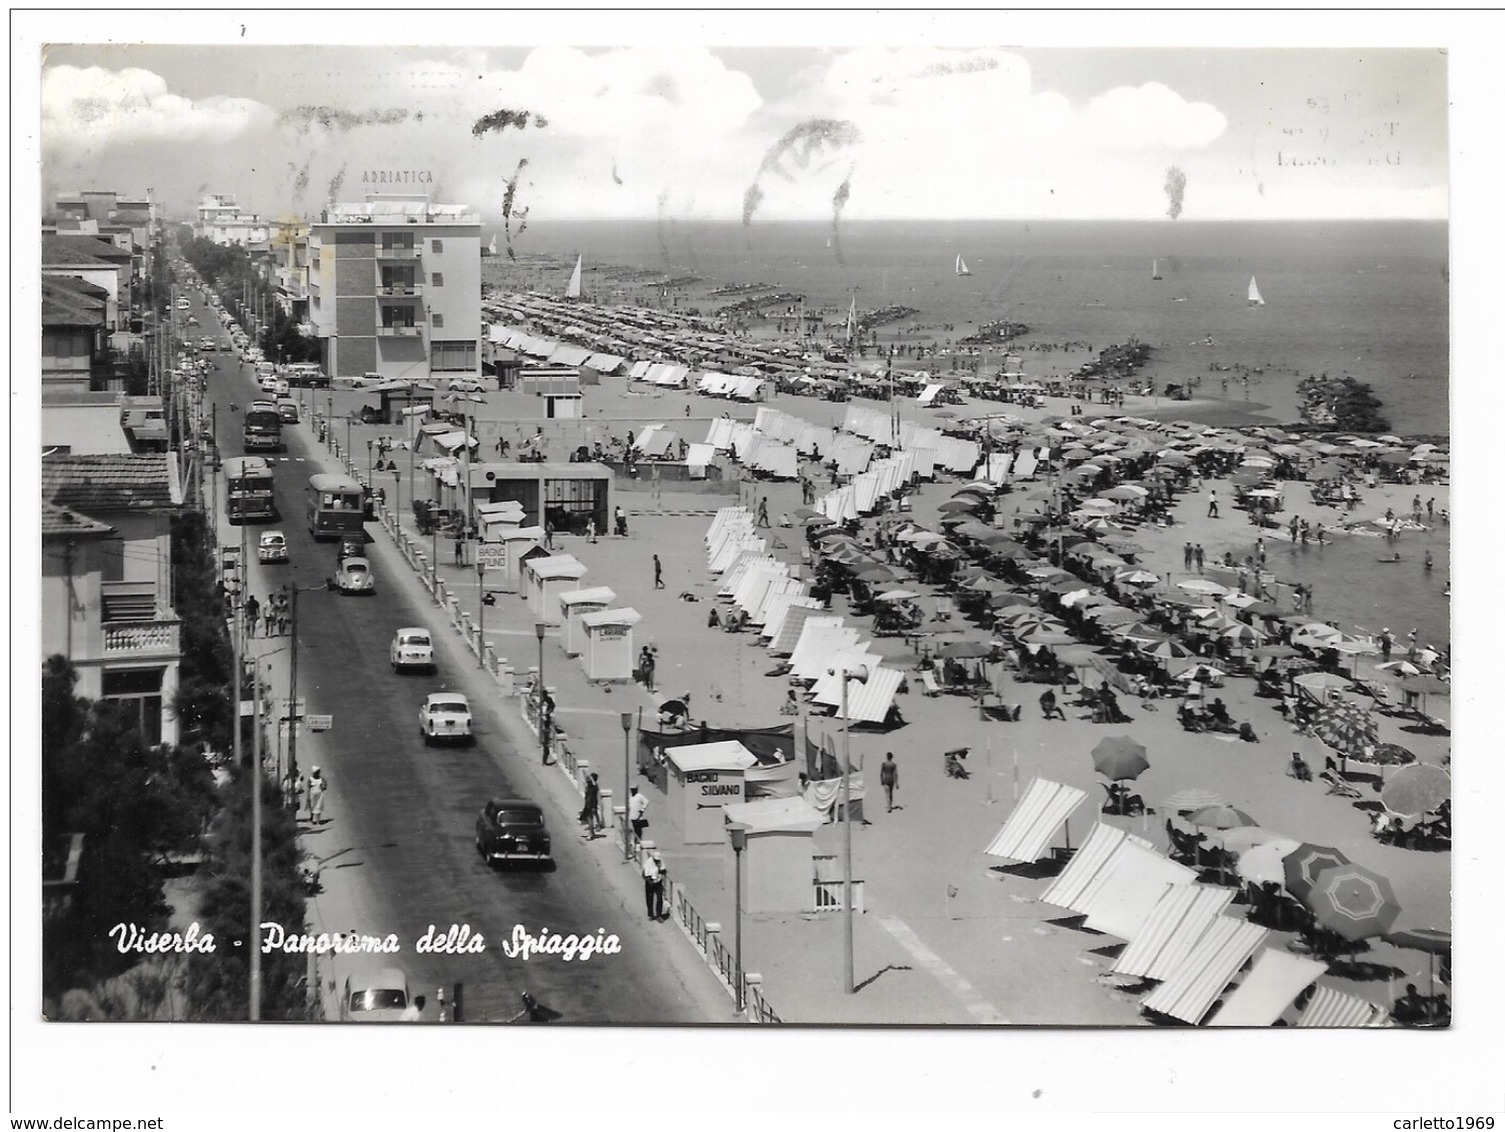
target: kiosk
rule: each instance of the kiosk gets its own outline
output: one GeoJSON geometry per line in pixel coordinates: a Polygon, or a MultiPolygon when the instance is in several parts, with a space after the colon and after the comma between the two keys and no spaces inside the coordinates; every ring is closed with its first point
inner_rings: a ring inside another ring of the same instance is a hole
{"type": "Polygon", "coordinates": [[[570,554],[526,559],[522,568],[525,587],[524,594],[537,621],[552,625],[559,623],[558,594],[579,588],[579,581],[589,569],[570,554]]]}
{"type": "Polygon", "coordinates": [[[606,586],[587,589],[567,591],[560,594],[558,599],[564,628],[561,642],[566,655],[577,656],[585,652],[586,636],[581,620],[584,615],[606,609],[615,599],[616,593],[606,586]]]}
{"type": "MultiPolygon", "coordinates": [[[[725,823],[741,823],[747,827],[747,842],[743,857],[744,878],[743,907],[746,912],[808,912],[814,907],[814,830],[824,823],[824,816],[801,797],[757,800],[723,807],[725,823]]],[[[728,889],[735,885],[735,877],[729,872],[725,882],[728,889]]],[[[729,869],[736,868],[735,855],[729,856],[729,869]]]]}
{"type": "Polygon", "coordinates": [[[641,619],[641,615],[633,608],[619,609],[603,609],[582,615],[579,620],[585,635],[582,662],[587,678],[592,681],[613,682],[632,682],[636,658],[634,654],[633,628],[641,619]]]}
{"type": "Polygon", "coordinates": [[[668,810],[679,817],[683,839],[686,844],[714,844],[726,842],[724,805],[742,803],[744,795],[744,771],[756,762],[755,757],[739,742],[734,740],[666,748],[668,810]]]}

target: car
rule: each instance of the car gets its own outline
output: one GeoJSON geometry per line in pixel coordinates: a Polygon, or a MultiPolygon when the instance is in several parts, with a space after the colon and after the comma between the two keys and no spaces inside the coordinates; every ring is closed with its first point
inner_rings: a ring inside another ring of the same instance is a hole
{"type": "Polygon", "coordinates": [[[390,662],[394,672],[406,669],[422,668],[431,671],[436,667],[431,635],[427,629],[419,627],[406,627],[397,630],[390,646],[390,662]]]}
{"type": "Polygon", "coordinates": [[[299,407],[296,401],[289,398],[279,397],[276,402],[277,411],[281,420],[285,423],[297,424],[300,420],[299,407]]]}
{"type": "Polygon", "coordinates": [[[347,535],[341,539],[337,553],[337,562],[342,562],[350,558],[365,558],[365,535],[347,535]]]}
{"type": "Polygon", "coordinates": [[[349,557],[340,562],[335,578],[335,587],[341,594],[369,596],[375,595],[374,580],[369,561],[363,557],[349,557]]]}
{"type": "Polygon", "coordinates": [[[523,799],[509,798],[492,798],[486,803],[477,819],[475,842],[478,852],[488,864],[509,861],[531,861],[552,868],[551,840],[542,809],[538,804],[523,799]]]}
{"type": "Polygon", "coordinates": [[[347,976],[344,980],[339,1003],[339,1017],[342,1022],[382,1022],[399,1021],[409,1004],[408,981],[400,968],[384,968],[368,975],[354,974],[347,976]]]}
{"type": "Polygon", "coordinates": [[[263,564],[288,562],[288,546],[285,534],[280,531],[267,531],[260,535],[258,545],[258,561],[263,564]]]}
{"type": "Polygon", "coordinates": [[[219,352],[228,352],[232,351],[233,347],[232,343],[228,340],[221,340],[218,346],[219,352]]]}
{"type": "Polygon", "coordinates": [[[186,324],[191,327],[195,327],[199,326],[199,321],[197,317],[191,314],[190,313],[186,324]]]}
{"type": "Polygon", "coordinates": [[[363,388],[380,384],[385,380],[381,374],[376,372],[366,372],[358,377],[353,376],[345,379],[351,388],[363,388]]]}
{"type": "Polygon", "coordinates": [[[474,742],[471,713],[468,699],[464,694],[453,692],[436,692],[427,696],[419,710],[419,728],[426,746],[439,742],[458,742],[469,744],[474,742]]]}
{"type": "Polygon", "coordinates": [[[459,392],[482,393],[486,391],[486,387],[478,380],[468,378],[454,379],[448,383],[448,391],[453,392],[459,392]]]}

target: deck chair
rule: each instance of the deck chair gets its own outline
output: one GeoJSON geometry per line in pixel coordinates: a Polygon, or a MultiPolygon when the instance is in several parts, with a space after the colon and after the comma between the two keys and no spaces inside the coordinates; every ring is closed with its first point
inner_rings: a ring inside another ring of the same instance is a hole
{"type": "Polygon", "coordinates": [[[1328,784],[1327,794],[1335,794],[1343,797],[1358,798],[1362,797],[1361,792],[1338,771],[1329,770],[1322,773],[1320,778],[1328,784]]]}
{"type": "Polygon", "coordinates": [[[938,681],[933,669],[926,669],[922,674],[922,680],[925,696],[940,696],[945,689],[938,681]]]}

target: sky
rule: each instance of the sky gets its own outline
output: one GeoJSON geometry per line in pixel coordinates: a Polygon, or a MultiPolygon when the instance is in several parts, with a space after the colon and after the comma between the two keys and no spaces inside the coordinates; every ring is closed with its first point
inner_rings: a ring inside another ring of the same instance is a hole
{"type": "MultiPolygon", "coordinates": [[[[509,179],[516,177],[515,207],[535,219],[615,218],[717,220],[969,218],[1170,219],[1169,169],[1184,173],[1181,220],[1448,217],[1448,55],[1425,47],[1005,46],[984,19],[914,29],[878,19],[863,42],[828,32],[829,43],[749,44],[712,28],[667,42],[671,22],[658,18],[658,38],[625,24],[610,46],[572,46],[556,26],[521,47],[455,46],[475,31],[426,46],[283,46],[287,27],[250,24],[245,43],[49,45],[42,51],[39,84],[43,200],[89,186],[153,194],[175,214],[186,214],[204,192],[234,193],[243,207],[264,216],[313,215],[331,199],[359,200],[368,170],[425,171],[436,200],[468,204],[494,220],[509,179]],[[530,112],[526,126],[472,133],[478,118],[503,110],[530,112]]],[[[233,26],[210,24],[205,38],[231,38],[233,26]]],[[[338,25],[321,37],[345,43],[338,25]]]]}

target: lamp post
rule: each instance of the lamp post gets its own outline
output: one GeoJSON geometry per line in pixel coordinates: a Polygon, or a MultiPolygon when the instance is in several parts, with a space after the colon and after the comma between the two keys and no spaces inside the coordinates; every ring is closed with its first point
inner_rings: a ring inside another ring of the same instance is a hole
{"type": "MultiPolygon", "coordinates": [[[[394,478],[394,490],[396,506],[396,520],[400,534],[401,514],[402,515],[400,486],[401,482],[401,471],[393,465],[392,470],[394,478]]],[[[389,460],[389,466],[393,462],[389,460]]]]}
{"type": "Polygon", "coordinates": [[[543,646],[547,628],[545,622],[539,621],[535,623],[535,632],[538,643],[538,718],[542,765],[550,765],[548,722],[545,717],[544,707],[547,695],[544,677],[544,651],[543,646]]]}
{"type": "Polygon", "coordinates": [[[375,442],[373,438],[368,437],[366,440],[368,451],[368,478],[367,482],[369,487],[374,484],[374,478],[373,455],[375,442]]]}
{"type": "Polygon", "coordinates": [[[624,737],[624,786],[623,790],[624,812],[624,860],[630,861],[632,857],[631,799],[630,779],[631,746],[630,741],[633,717],[632,712],[624,711],[620,713],[620,721],[624,737]]]}
{"type": "Polygon", "coordinates": [[[734,972],[736,983],[736,1013],[741,1016],[745,1009],[745,981],[742,962],[742,854],[746,846],[748,826],[742,823],[728,823],[727,828],[734,854],[735,890],[734,919],[734,972]]]}
{"type": "Polygon", "coordinates": [[[844,760],[842,790],[844,837],[843,869],[844,949],[844,973],[846,994],[855,993],[853,927],[851,814],[850,775],[851,767],[850,744],[850,719],[848,709],[848,686],[851,680],[866,684],[869,674],[867,665],[859,665],[850,670],[841,669],[841,713],[843,721],[844,760]]]}

